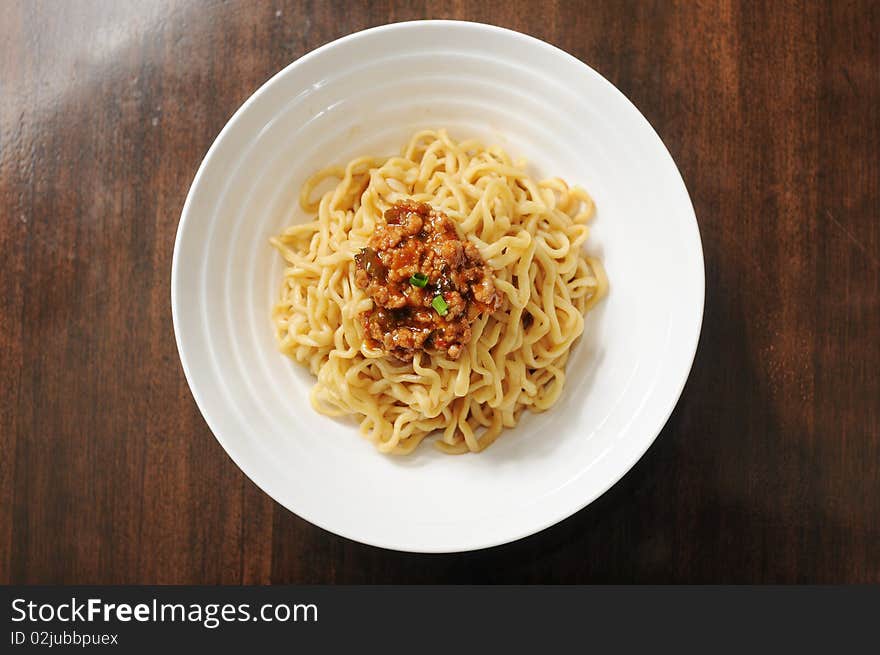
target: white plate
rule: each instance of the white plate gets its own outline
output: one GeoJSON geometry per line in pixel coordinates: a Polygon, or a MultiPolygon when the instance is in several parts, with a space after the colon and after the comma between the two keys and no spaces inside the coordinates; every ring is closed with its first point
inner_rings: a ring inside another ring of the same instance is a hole
{"type": "Polygon", "coordinates": [[[240,468],[275,500],[310,522],[350,539],[394,549],[429,552],[462,551],[505,543],[546,528],[586,506],[622,477],[649,447],[671,413],[689,373],[700,331],[704,296],[704,269],[698,228],[688,193],[670,154],[644,117],[615,87],[583,63],[540,40],[492,26],[452,21],[427,21],[387,25],[342,38],[299,59],[267,82],[237,111],[211,147],[196,176],[183,209],[173,257],[172,302],[176,339],[185,373],[196,402],[217,439],[240,468]],[[560,176],[589,190],[598,205],[588,249],[603,257],[610,281],[610,294],[587,318],[584,337],[575,346],[562,399],[549,413],[527,415],[481,455],[447,456],[425,444],[408,458],[384,457],[359,435],[354,421],[338,421],[316,414],[307,402],[312,377],[277,351],[269,315],[282,279],[282,261],[267,240],[291,222],[305,219],[296,203],[299,186],[313,170],[363,154],[394,155],[415,130],[444,127],[456,138],[476,137],[504,146],[514,157],[526,156],[537,175],[560,176]]]}

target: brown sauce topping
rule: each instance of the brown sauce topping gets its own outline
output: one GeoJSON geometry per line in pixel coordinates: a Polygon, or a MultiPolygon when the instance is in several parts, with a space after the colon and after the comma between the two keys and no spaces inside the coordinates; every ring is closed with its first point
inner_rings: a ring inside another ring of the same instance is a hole
{"type": "Polygon", "coordinates": [[[417,351],[444,351],[452,359],[457,359],[471,339],[471,324],[481,312],[495,312],[500,307],[501,297],[495,288],[494,277],[474,245],[460,238],[453,221],[427,204],[404,201],[395,204],[387,210],[368,243],[355,257],[356,283],[373,301],[373,308],[360,315],[369,348],[379,348],[402,361],[410,361],[417,351]]]}

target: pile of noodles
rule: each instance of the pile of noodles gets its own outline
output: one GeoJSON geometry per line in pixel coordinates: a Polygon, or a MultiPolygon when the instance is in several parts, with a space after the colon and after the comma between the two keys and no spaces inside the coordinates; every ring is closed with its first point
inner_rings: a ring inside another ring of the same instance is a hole
{"type": "Polygon", "coordinates": [[[309,368],[317,379],[310,398],[316,410],[329,416],[357,416],[361,432],[384,453],[409,454],[428,434],[439,433],[435,445],[446,453],[478,452],[493,442],[505,427],[515,426],[523,410],[544,411],[558,401],[565,382],[565,366],[573,343],[584,331],[584,315],[608,290],[602,264],[583,253],[594,203],[586,192],[557,178],[535,181],[527,174],[524,162],[514,162],[502,149],[471,141],[454,142],[443,130],[416,133],[396,158],[357,157],[345,166],[320,170],[304,184],[300,205],[315,218],[306,224],[293,225],[271,240],[287,261],[280,298],[272,313],[280,350],[309,368]],[[455,362],[440,352],[419,352],[412,362],[403,362],[366,346],[359,314],[372,307],[372,301],[355,284],[354,255],[365,245],[387,207],[403,199],[427,203],[456,221],[461,235],[476,246],[493,272],[504,304],[493,314],[479,316],[472,326],[472,339],[455,362]],[[339,181],[316,201],[310,199],[315,187],[329,179],[339,181]]]}

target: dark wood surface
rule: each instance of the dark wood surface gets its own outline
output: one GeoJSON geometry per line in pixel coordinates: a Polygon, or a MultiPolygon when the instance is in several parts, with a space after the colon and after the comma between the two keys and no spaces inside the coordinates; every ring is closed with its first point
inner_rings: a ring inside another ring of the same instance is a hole
{"type": "Polygon", "coordinates": [[[641,2],[538,3],[525,0],[439,3],[31,2],[0,3],[0,386],[0,582],[21,583],[776,582],[880,582],[880,2],[783,3],[641,2]],[[707,292],[703,332],[693,371],[677,408],[656,443],[625,478],[595,503],[558,526],[514,544],[468,554],[429,556],[390,552],[347,541],[314,527],[271,501],[240,472],[212,437],[187,388],[173,340],[169,285],[173,241],[185,195],[204,152],[233,112],[266,79],[305,52],[347,33],[387,22],[426,17],[460,18],[500,24],[550,41],[592,65],[632,99],[660,133],[682,171],[697,212],[705,251],[707,292]]]}

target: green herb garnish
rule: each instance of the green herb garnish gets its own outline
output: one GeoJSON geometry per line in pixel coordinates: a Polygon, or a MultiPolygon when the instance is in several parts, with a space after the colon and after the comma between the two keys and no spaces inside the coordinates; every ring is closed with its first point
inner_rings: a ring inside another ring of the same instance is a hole
{"type": "Polygon", "coordinates": [[[448,312],[448,305],[442,296],[438,295],[433,298],[432,302],[432,306],[437,312],[441,316],[445,316],[448,312]]]}
{"type": "Polygon", "coordinates": [[[414,273],[409,280],[410,284],[416,287],[423,288],[427,285],[428,280],[428,276],[423,273],[414,273]]]}

